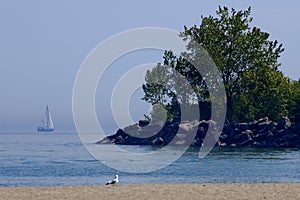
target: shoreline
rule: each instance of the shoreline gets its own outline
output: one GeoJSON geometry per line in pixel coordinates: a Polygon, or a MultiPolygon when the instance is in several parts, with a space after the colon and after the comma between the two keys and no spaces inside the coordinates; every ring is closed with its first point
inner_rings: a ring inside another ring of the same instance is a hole
{"type": "Polygon", "coordinates": [[[239,183],[237,184],[142,184],[109,186],[102,185],[96,186],[48,186],[26,187],[0,187],[0,195],[1,199],[9,200],[10,199],[60,199],[94,199],[104,199],[108,200],[113,199],[201,199],[279,199],[300,199],[300,183],[239,183]]]}

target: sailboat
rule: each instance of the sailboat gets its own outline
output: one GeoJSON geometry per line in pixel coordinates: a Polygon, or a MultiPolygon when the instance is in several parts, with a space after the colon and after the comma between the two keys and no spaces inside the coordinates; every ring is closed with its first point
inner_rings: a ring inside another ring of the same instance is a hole
{"type": "Polygon", "coordinates": [[[38,127],[37,131],[40,132],[53,132],[54,130],[54,126],[51,116],[48,105],[46,105],[46,110],[44,119],[42,121],[42,127],[38,127]]]}

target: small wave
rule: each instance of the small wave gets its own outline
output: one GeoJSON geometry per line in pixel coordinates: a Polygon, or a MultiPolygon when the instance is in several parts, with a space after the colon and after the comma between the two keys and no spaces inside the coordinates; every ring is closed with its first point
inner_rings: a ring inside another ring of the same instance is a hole
{"type": "Polygon", "coordinates": [[[83,144],[79,142],[75,142],[73,143],[66,143],[62,144],[63,146],[68,147],[80,146],[83,144]]]}
{"type": "Polygon", "coordinates": [[[74,160],[70,160],[74,162],[78,162],[91,163],[97,163],[100,161],[96,160],[85,160],[81,159],[78,159],[74,160]]]}
{"type": "Polygon", "coordinates": [[[26,165],[30,165],[38,163],[37,161],[24,161],[22,162],[21,163],[21,164],[26,165]]]}
{"type": "Polygon", "coordinates": [[[49,161],[46,163],[58,165],[66,164],[68,162],[62,161],[49,161]]]}

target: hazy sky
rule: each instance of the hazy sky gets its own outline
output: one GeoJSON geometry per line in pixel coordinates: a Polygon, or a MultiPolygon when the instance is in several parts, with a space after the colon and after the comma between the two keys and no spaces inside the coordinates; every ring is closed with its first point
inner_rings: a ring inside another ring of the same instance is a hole
{"type": "MultiPolygon", "coordinates": [[[[238,9],[246,9],[248,5],[252,7],[253,26],[254,25],[271,34],[271,39],[275,39],[284,44],[285,51],[280,59],[284,73],[293,79],[299,79],[300,71],[298,64],[299,50],[298,52],[300,25],[299,21],[300,17],[300,3],[296,1],[263,1],[259,0],[253,1],[201,1],[197,0],[193,1],[108,1],[90,0],[86,1],[64,0],[51,0],[47,1],[31,0],[3,0],[0,4],[0,87],[1,96],[0,101],[0,129],[5,128],[11,130],[35,130],[40,123],[46,104],[50,106],[57,130],[74,130],[72,115],[72,92],[74,80],[77,72],[84,59],[95,46],[110,36],[129,29],[141,27],[162,27],[182,31],[184,25],[190,26],[200,23],[200,16],[214,15],[218,5],[224,5],[238,9]]],[[[152,60],[146,56],[138,64],[128,58],[124,60],[128,66],[133,62],[132,66],[159,59],[161,54],[152,53],[146,55],[153,55],[152,60]]],[[[97,113],[109,124],[112,119],[110,114],[104,113],[97,113]]],[[[112,74],[107,73],[108,79],[113,78],[114,70],[112,74]]],[[[116,62],[114,71],[120,71],[116,62]]],[[[118,65],[123,65],[120,61],[118,65]]],[[[102,97],[97,95],[97,99],[102,97]]]]}

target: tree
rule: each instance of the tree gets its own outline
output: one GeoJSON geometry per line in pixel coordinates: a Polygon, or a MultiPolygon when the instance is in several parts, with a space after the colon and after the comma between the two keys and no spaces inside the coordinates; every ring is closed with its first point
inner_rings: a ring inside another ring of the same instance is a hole
{"type": "Polygon", "coordinates": [[[299,81],[294,81],[291,83],[292,87],[292,94],[290,100],[289,98],[288,108],[289,116],[292,121],[296,123],[299,123],[300,121],[300,79],[297,80],[299,81]]]}
{"type": "Polygon", "coordinates": [[[234,96],[235,108],[234,113],[238,113],[238,119],[240,120],[247,121],[260,118],[267,116],[274,120],[279,120],[280,117],[288,115],[288,98],[292,93],[290,80],[288,78],[284,77],[283,73],[275,69],[270,68],[266,66],[261,65],[256,71],[248,70],[244,72],[244,76],[239,82],[239,86],[240,90],[239,95],[234,96]]]}
{"type": "MultiPolygon", "coordinates": [[[[146,83],[142,87],[145,93],[142,99],[152,104],[152,110],[151,115],[152,121],[163,121],[164,117],[164,111],[166,111],[167,118],[168,122],[175,118],[180,118],[181,108],[190,114],[193,113],[188,111],[192,108],[189,106],[195,102],[197,98],[190,85],[190,84],[182,74],[184,72],[178,72],[178,70],[175,70],[176,66],[183,66],[182,58],[177,58],[173,53],[169,51],[165,51],[164,58],[164,64],[159,63],[151,70],[147,70],[145,78],[146,83]]],[[[195,115],[190,115],[189,118],[192,119],[195,115]]]]}
{"type": "MultiPolygon", "coordinates": [[[[258,72],[254,75],[260,77],[258,80],[263,81],[264,74],[260,69],[261,67],[265,68],[266,67],[273,73],[279,74],[278,68],[281,64],[277,62],[280,55],[284,50],[277,40],[273,41],[269,41],[269,34],[256,27],[251,28],[250,24],[253,20],[250,16],[251,10],[250,6],[246,11],[237,11],[232,8],[230,12],[227,7],[220,7],[216,13],[217,17],[210,16],[206,17],[201,16],[202,20],[200,25],[189,28],[185,26],[181,36],[184,40],[191,41],[195,41],[202,45],[210,55],[214,61],[217,67],[221,72],[226,91],[227,99],[227,117],[230,121],[238,118],[240,114],[238,110],[241,106],[240,98],[247,98],[242,101],[250,101],[249,96],[242,93],[247,90],[241,88],[241,82],[245,77],[249,76],[249,72],[258,72]]],[[[195,50],[192,42],[190,42],[188,46],[189,56],[194,59],[197,55],[197,50],[195,50]]],[[[277,107],[273,106],[273,111],[279,113],[282,107],[277,107]]],[[[263,87],[260,87],[260,93],[266,92],[263,87]]],[[[261,98],[259,103],[263,104],[266,99],[261,98]]],[[[285,79],[280,78],[281,81],[285,82],[285,79]]],[[[276,105],[281,104],[278,101],[276,105]]],[[[263,82],[258,84],[264,84],[263,82]]]]}
{"type": "MultiPolygon", "coordinates": [[[[145,100],[153,104],[158,102],[162,104],[170,110],[175,110],[174,98],[175,94],[179,103],[189,111],[197,102],[206,119],[210,116],[210,102],[214,98],[208,91],[208,85],[213,88],[213,76],[214,74],[211,63],[213,61],[221,74],[221,78],[214,83],[217,84],[223,81],[225,88],[227,97],[226,102],[227,111],[226,116],[229,121],[238,120],[250,120],[267,116],[275,120],[282,116],[286,116],[290,110],[297,119],[298,107],[300,96],[300,90],[292,89],[289,78],[288,80],[279,69],[280,65],[278,59],[284,50],[282,46],[277,40],[273,41],[269,40],[269,34],[256,27],[251,28],[250,23],[252,22],[250,6],[246,11],[237,11],[233,8],[229,11],[228,7],[220,7],[216,13],[217,17],[210,16],[206,17],[201,17],[202,21],[199,26],[195,25],[189,28],[184,25],[184,30],[180,35],[182,39],[188,42],[187,51],[182,53],[182,56],[177,57],[170,51],[165,51],[163,59],[163,65],[159,64],[151,71],[147,71],[146,80],[147,84],[143,86],[145,93],[144,101],[145,100]],[[186,85],[182,83],[170,69],[174,69],[181,74],[193,89],[194,93],[186,92],[186,85]],[[185,58],[200,66],[207,66],[212,68],[200,73],[205,73],[205,79],[185,58]],[[163,75],[162,85],[150,85],[150,81],[163,75]],[[299,96],[294,95],[295,99],[292,107],[288,108],[288,99],[293,94],[299,94],[299,96]],[[202,51],[196,43],[200,44],[207,51],[202,51]],[[163,84],[168,86],[168,89],[162,87],[163,84]],[[164,73],[156,73],[162,69],[164,73]],[[170,88],[173,88],[174,93],[170,92],[170,88]]],[[[299,85],[294,84],[294,87],[298,88],[299,85]]],[[[219,105],[224,105],[221,101],[219,105]]]]}
{"type": "Polygon", "coordinates": [[[144,92],[144,96],[142,99],[152,104],[152,110],[150,114],[151,120],[153,122],[160,122],[169,121],[173,118],[171,110],[174,111],[174,106],[170,106],[170,102],[174,102],[173,93],[170,87],[170,79],[171,73],[170,68],[166,65],[159,63],[151,70],[147,70],[145,78],[146,83],[142,87],[144,92]]]}
{"type": "Polygon", "coordinates": [[[142,87],[145,93],[143,98],[142,99],[152,104],[153,105],[158,103],[162,105],[167,101],[166,93],[167,93],[166,85],[168,80],[169,72],[168,67],[164,65],[161,65],[161,63],[158,63],[155,68],[151,70],[147,70],[145,78],[146,83],[142,87]]]}
{"type": "Polygon", "coordinates": [[[151,114],[151,121],[155,123],[159,123],[164,122],[168,120],[168,113],[165,107],[161,104],[157,104],[159,103],[153,105],[152,110],[150,114],[151,114]]]}

